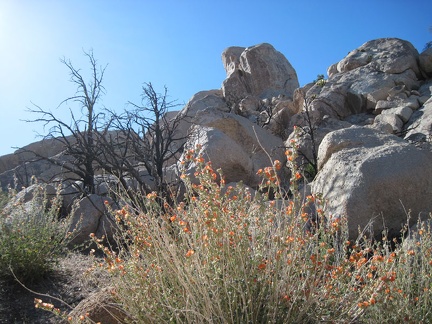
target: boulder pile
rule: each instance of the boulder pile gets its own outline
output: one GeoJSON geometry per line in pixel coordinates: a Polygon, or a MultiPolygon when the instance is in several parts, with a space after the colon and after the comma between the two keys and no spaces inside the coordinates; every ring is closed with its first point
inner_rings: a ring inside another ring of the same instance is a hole
{"type": "MultiPolygon", "coordinates": [[[[395,38],[385,38],[370,41],[353,50],[343,59],[328,68],[328,78],[299,87],[296,72],[287,59],[271,45],[266,43],[248,47],[228,47],[222,54],[222,61],[227,74],[220,89],[202,91],[194,95],[179,113],[191,119],[179,126],[180,133],[193,135],[187,139],[186,148],[199,146],[201,154],[213,164],[214,169],[222,168],[227,182],[241,182],[256,189],[260,181],[256,174],[257,170],[271,164],[271,160],[285,161],[284,152],[293,139],[297,141],[303,160],[315,163],[317,173],[308,186],[313,194],[320,194],[327,202],[325,207],[328,217],[347,217],[350,237],[355,238],[360,230],[366,229],[376,235],[387,229],[391,235],[399,233],[410,212],[412,220],[432,212],[432,156],[430,145],[432,129],[432,48],[419,53],[410,42],[395,38]],[[299,125],[305,132],[299,137],[292,129],[299,125]]],[[[11,155],[0,157],[0,180],[3,185],[10,183],[12,177],[22,176],[23,165],[37,177],[46,180],[51,167],[40,162],[36,165],[11,155]]],[[[170,177],[178,177],[174,170],[185,159],[182,155],[178,161],[170,161],[170,177]]],[[[46,154],[61,155],[61,149],[45,145],[46,154]]],[[[288,187],[289,169],[281,173],[282,181],[288,187]]],[[[103,209],[102,203],[94,195],[85,199],[90,199],[103,209]]],[[[194,174],[194,164],[186,172],[194,174]]],[[[99,214],[93,218],[100,222],[99,214]]],[[[81,201],[82,209],[87,203],[81,201]]]]}

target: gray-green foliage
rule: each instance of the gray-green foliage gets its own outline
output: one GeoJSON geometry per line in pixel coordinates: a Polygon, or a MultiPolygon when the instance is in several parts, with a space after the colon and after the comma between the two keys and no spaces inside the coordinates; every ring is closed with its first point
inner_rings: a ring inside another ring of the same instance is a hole
{"type": "Polygon", "coordinates": [[[67,252],[67,247],[72,237],[70,231],[70,217],[59,219],[59,212],[61,205],[61,196],[58,194],[52,198],[47,197],[44,186],[39,184],[34,191],[32,200],[25,203],[18,200],[15,204],[7,206],[0,215],[0,277],[7,278],[12,278],[15,276],[22,282],[36,281],[41,278],[52,269],[61,256],[67,252]]]}
{"type": "Polygon", "coordinates": [[[8,203],[9,199],[8,194],[5,192],[0,190],[0,210],[8,203]]]}
{"type": "Polygon", "coordinates": [[[312,81],[315,84],[321,87],[323,87],[326,83],[325,76],[322,74],[318,74],[316,79],[312,81]]]}

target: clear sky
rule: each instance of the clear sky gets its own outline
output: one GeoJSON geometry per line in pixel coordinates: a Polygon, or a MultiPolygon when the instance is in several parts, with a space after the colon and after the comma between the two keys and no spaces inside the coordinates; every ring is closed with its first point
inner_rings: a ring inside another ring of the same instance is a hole
{"type": "Polygon", "coordinates": [[[432,25],[432,0],[405,1],[399,0],[327,1],[251,0],[23,0],[0,0],[0,155],[12,153],[15,147],[21,147],[37,140],[35,132],[44,133],[42,126],[21,121],[35,118],[25,110],[34,103],[67,119],[65,108],[55,109],[62,100],[73,95],[76,89],[70,82],[67,68],[60,62],[60,58],[70,59],[75,67],[81,68],[84,75],[89,66],[82,52],[92,49],[99,63],[107,66],[104,82],[106,93],[100,105],[123,112],[128,101],[139,103],[142,83],[151,81],[158,91],[166,84],[172,99],[177,99],[179,103],[187,102],[194,94],[202,90],[219,89],[226,75],[220,58],[222,51],[229,46],[250,46],[265,42],[270,43],[288,59],[296,71],[301,86],[311,81],[319,74],[325,74],[330,65],[339,61],[350,51],[373,39],[385,37],[398,37],[409,41],[421,52],[426,42],[432,40],[429,29],[432,25]]]}

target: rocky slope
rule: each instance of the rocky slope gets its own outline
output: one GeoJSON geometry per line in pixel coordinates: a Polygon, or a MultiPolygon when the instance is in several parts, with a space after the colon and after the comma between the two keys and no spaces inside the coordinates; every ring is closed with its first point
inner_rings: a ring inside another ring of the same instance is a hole
{"type": "MultiPolygon", "coordinates": [[[[259,182],[256,171],[270,164],[270,159],[284,161],[284,151],[295,137],[302,155],[312,162],[317,162],[318,172],[314,181],[306,186],[315,194],[322,194],[328,201],[326,209],[331,217],[347,216],[351,238],[357,235],[358,226],[363,228],[367,225],[376,234],[388,227],[392,233],[398,232],[407,218],[407,210],[412,209],[412,218],[432,212],[432,154],[429,146],[432,126],[432,48],[420,53],[407,41],[394,38],[384,38],[370,41],[353,50],[343,59],[328,68],[328,78],[299,88],[296,72],[287,59],[270,44],[261,44],[249,47],[229,47],[221,55],[227,75],[220,89],[202,91],[194,95],[179,113],[193,118],[192,124],[183,124],[180,129],[185,134],[193,129],[193,135],[186,144],[186,148],[200,144],[202,154],[213,162],[213,168],[222,168],[227,182],[242,182],[255,189],[259,182]],[[294,126],[301,126],[306,131],[299,136],[292,131],[294,126]]],[[[15,177],[24,178],[30,173],[47,181],[57,170],[52,170],[52,166],[42,162],[29,162],[25,155],[14,154],[0,157],[0,181],[4,187],[15,177]]],[[[51,142],[39,142],[31,145],[47,156],[61,154],[61,148],[53,146],[51,142]]],[[[281,174],[284,186],[288,187],[289,170],[281,174]]],[[[193,175],[193,165],[189,172],[193,175]]]]}

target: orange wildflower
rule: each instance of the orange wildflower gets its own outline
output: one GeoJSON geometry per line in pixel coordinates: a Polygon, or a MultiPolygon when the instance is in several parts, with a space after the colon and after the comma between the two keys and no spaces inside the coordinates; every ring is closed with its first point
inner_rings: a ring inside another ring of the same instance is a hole
{"type": "Polygon", "coordinates": [[[259,270],[265,270],[266,268],[266,264],[267,263],[263,262],[259,264],[258,267],[259,270]]]}
{"type": "Polygon", "coordinates": [[[186,257],[190,257],[191,256],[195,253],[194,250],[188,250],[187,254],[186,252],[186,257]]]}

